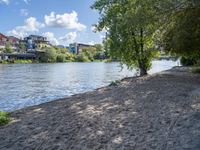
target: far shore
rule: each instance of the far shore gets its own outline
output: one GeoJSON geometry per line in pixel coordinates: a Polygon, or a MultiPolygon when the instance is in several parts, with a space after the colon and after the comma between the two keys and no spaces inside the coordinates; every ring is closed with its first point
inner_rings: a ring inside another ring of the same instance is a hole
{"type": "Polygon", "coordinates": [[[116,61],[112,61],[108,59],[104,59],[106,60],[101,60],[87,61],[82,62],[80,61],[72,61],[58,62],[40,62],[36,60],[17,60],[13,62],[5,61],[1,61],[0,64],[5,64],[3,65],[10,64],[42,64],[49,63],[53,64],[58,63],[85,63],[100,62],[109,62],[107,63],[111,62],[115,62],[116,61]]]}
{"type": "Polygon", "coordinates": [[[12,120],[7,126],[0,126],[0,149],[81,149],[85,150],[102,149],[134,149],[138,150],[145,149],[151,150],[158,149],[178,150],[187,149],[196,150],[200,148],[200,136],[199,132],[200,124],[200,75],[192,73],[189,68],[181,67],[177,67],[160,73],[143,77],[134,77],[121,80],[121,82],[90,92],[75,95],[70,97],[15,111],[11,113],[12,120]]]}
{"type": "MultiPolygon", "coordinates": [[[[6,60],[0,60],[0,64],[39,64],[52,63],[50,64],[59,63],[86,63],[99,62],[103,62],[107,63],[114,62],[119,62],[119,61],[108,59],[98,59],[91,61],[73,61],[67,60],[63,62],[41,62],[37,60],[27,60],[20,59],[16,60],[12,60],[14,61],[8,60],[10,61],[6,60]]],[[[178,59],[178,58],[167,56],[165,57],[163,56],[159,58],[155,58],[154,60],[168,60],[177,61],[178,59]]]]}

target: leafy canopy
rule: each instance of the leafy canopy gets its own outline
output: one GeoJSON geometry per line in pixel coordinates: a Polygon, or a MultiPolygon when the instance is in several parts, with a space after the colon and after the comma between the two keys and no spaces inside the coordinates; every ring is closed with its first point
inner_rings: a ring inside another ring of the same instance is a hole
{"type": "Polygon", "coordinates": [[[151,61],[155,55],[153,39],[154,33],[157,28],[157,24],[156,11],[150,4],[154,2],[153,0],[145,1],[147,0],[97,0],[91,8],[98,10],[101,15],[101,17],[96,27],[99,30],[107,29],[107,39],[109,44],[110,52],[111,56],[116,58],[126,65],[131,69],[136,66],[140,69],[140,74],[142,75],[146,74],[148,69],[150,69],[151,65],[151,61]]]}
{"type": "Polygon", "coordinates": [[[178,55],[190,57],[196,57],[196,56],[200,57],[200,1],[198,0],[180,0],[176,1],[168,0],[168,4],[170,4],[169,8],[165,7],[163,7],[167,13],[166,13],[164,18],[168,18],[162,21],[168,22],[163,25],[163,35],[162,41],[164,45],[163,46],[165,50],[171,53],[174,53],[178,55]],[[169,9],[170,7],[171,9],[171,13],[169,9]]]}
{"type": "Polygon", "coordinates": [[[5,52],[8,53],[12,53],[13,51],[12,45],[9,43],[8,42],[5,46],[5,52]]]}

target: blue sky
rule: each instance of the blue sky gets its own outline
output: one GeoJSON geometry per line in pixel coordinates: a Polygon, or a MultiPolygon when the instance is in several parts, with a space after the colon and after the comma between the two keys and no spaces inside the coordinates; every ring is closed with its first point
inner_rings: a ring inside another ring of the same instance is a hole
{"type": "Polygon", "coordinates": [[[9,35],[13,35],[22,38],[30,34],[34,34],[43,35],[47,37],[53,44],[59,44],[68,45],[69,43],[76,42],[88,43],[92,44],[97,43],[101,43],[102,39],[104,35],[103,33],[94,33],[92,30],[92,25],[98,22],[99,15],[95,10],[91,10],[90,6],[94,3],[94,0],[0,0],[0,21],[1,19],[0,28],[0,32],[9,35]]]}

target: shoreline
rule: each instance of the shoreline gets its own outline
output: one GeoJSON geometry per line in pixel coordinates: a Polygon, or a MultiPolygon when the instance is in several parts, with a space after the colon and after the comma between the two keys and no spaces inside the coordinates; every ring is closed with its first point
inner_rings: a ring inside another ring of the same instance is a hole
{"type": "MultiPolygon", "coordinates": [[[[184,72],[187,70],[187,71],[191,72],[192,69],[189,67],[180,67],[176,66],[172,68],[171,69],[147,75],[142,77],[140,76],[126,77],[119,80],[114,81],[110,83],[111,84],[103,87],[100,87],[98,88],[87,92],[74,94],[72,95],[61,98],[58,98],[50,101],[35,105],[31,106],[23,107],[25,108],[18,109],[8,112],[9,113],[14,113],[18,111],[23,111],[25,109],[31,109],[33,107],[39,107],[50,103],[50,104],[57,101],[64,101],[72,98],[77,96],[81,96],[83,95],[92,93],[97,92],[100,90],[104,90],[107,89],[111,90],[112,88],[116,88],[117,86],[121,86],[119,85],[124,83],[122,82],[126,82],[130,80],[130,81],[135,80],[133,81],[137,80],[136,81],[141,79],[143,80],[147,80],[145,79],[151,78],[163,73],[175,71],[178,69],[179,71],[184,72]],[[114,84],[111,83],[115,82],[114,83],[114,84]]],[[[89,62],[84,62],[87,63],[91,63],[89,62]]],[[[80,62],[76,62],[74,63],[78,63],[80,62]]],[[[49,64],[48,62],[47,64],[49,64]]]]}
{"type": "Polygon", "coordinates": [[[108,59],[103,59],[105,60],[101,60],[87,61],[82,61],[84,62],[80,61],[72,61],[58,62],[40,62],[36,60],[37,61],[33,60],[16,60],[16,62],[11,62],[5,61],[5,60],[1,62],[1,61],[0,59],[0,64],[4,65],[17,64],[46,64],[46,63],[50,64],[65,63],[86,63],[101,62],[108,63],[113,62],[117,62],[115,61],[111,61],[108,59]]]}
{"type": "MultiPolygon", "coordinates": [[[[90,90],[86,92],[78,93],[71,95],[61,98],[57,98],[46,102],[34,105],[27,106],[23,108],[7,111],[1,111],[3,112],[14,113],[12,112],[19,111],[25,109],[31,108],[32,107],[36,107],[44,104],[45,105],[46,103],[50,103],[55,101],[64,100],[68,99],[74,96],[85,94],[93,92],[97,92],[99,90],[107,88],[115,87],[121,84],[121,82],[128,80],[135,79],[133,80],[137,80],[139,78],[151,77],[166,71],[169,71],[173,69],[174,68],[179,67],[177,66],[174,67],[168,70],[166,70],[159,72],[151,74],[145,75],[147,76],[141,77],[136,75],[132,77],[125,77],[121,79],[117,80],[113,80],[109,85],[101,87],[91,90],[90,90]]],[[[68,62],[71,63],[83,63],[81,62],[68,62]]],[[[94,62],[97,63],[107,63],[105,62],[94,62]]],[[[45,64],[52,64],[50,63],[42,63],[45,64]]],[[[90,62],[83,62],[86,63],[92,63],[90,62]]],[[[62,62],[61,64],[63,64],[62,62]]]]}
{"type": "Polygon", "coordinates": [[[73,149],[171,149],[181,150],[185,148],[194,149],[198,149],[200,145],[200,135],[198,130],[200,126],[200,79],[198,74],[192,74],[187,68],[181,67],[177,67],[169,70],[143,77],[134,77],[122,79],[120,83],[116,86],[109,86],[97,89],[91,92],[73,95],[73,96],[25,108],[11,112],[12,122],[6,126],[0,127],[0,149],[73,149]]]}
{"type": "MultiPolygon", "coordinates": [[[[33,60],[28,60],[18,59],[20,60],[16,60],[16,62],[12,63],[14,62],[10,62],[3,60],[4,61],[0,60],[0,65],[4,65],[17,64],[50,64],[65,63],[94,63],[92,62],[97,63],[99,63],[104,62],[102,63],[107,63],[120,62],[118,61],[113,61],[109,59],[97,60],[99,59],[97,59],[93,61],[82,61],[84,62],[78,61],[73,61],[57,62],[40,62],[36,60],[37,61],[33,60]]],[[[160,61],[164,60],[171,61],[177,61],[177,59],[173,59],[169,58],[171,59],[165,58],[167,59],[163,58],[165,59],[160,58],[162,59],[155,59],[152,61],[160,61]]]]}

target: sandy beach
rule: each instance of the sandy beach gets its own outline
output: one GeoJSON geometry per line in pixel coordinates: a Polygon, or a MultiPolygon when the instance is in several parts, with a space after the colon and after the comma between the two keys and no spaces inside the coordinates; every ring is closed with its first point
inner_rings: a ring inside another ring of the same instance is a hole
{"type": "Polygon", "coordinates": [[[78,94],[67,98],[15,111],[11,113],[12,120],[8,125],[0,127],[0,149],[5,150],[72,150],[121,150],[200,150],[200,75],[191,73],[188,68],[173,68],[173,69],[156,74],[143,77],[123,79],[117,86],[110,86],[98,89],[92,92],[82,94],[78,94]]]}

